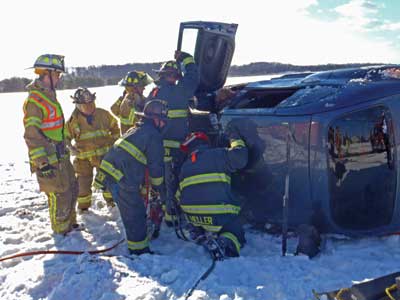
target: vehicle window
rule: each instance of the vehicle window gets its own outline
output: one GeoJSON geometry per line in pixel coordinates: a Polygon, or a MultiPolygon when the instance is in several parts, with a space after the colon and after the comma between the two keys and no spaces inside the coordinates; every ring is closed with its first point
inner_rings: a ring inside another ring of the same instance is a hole
{"type": "Polygon", "coordinates": [[[246,94],[242,96],[234,107],[237,108],[249,108],[247,109],[256,108],[272,108],[278,105],[297,91],[293,89],[274,89],[268,90],[258,89],[260,90],[255,89],[253,90],[249,90],[246,94]]]}
{"type": "Polygon", "coordinates": [[[195,51],[196,42],[198,34],[198,29],[185,29],[183,32],[182,39],[182,43],[181,50],[187,53],[194,55],[195,51]]]}
{"type": "Polygon", "coordinates": [[[330,124],[327,134],[328,148],[327,150],[331,208],[333,218],[337,225],[347,229],[354,229],[358,230],[370,229],[391,223],[394,207],[396,183],[396,170],[394,162],[394,138],[392,120],[389,110],[385,107],[379,106],[345,115],[330,124]]]}

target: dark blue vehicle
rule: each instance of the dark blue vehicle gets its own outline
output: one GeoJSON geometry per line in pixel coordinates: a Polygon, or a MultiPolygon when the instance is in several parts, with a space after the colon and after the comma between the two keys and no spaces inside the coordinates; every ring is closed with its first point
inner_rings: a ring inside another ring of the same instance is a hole
{"type": "Polygon", "coordinates": [[[249,221],[260,224],[271,223],[282,224],[282,201],[285,190],[285,177],[290,176],[288,222],[290,227],[294,228],[301,224],[311,224],[323,232],[339,233],[353,236],[378,235],[400,231],[400,209],[399,178],[400,124],[397,118],[400,114],[400,66],[396,65],[337,70],[314,73],[285,75],[270,80],[232,86],[237,93],[221,111],[216,111],[212,96],[225,82],[234,50],[234,41],[237,25],[211,22],[188,22],[181,25],[178,49],[186,50],[184,40],[188,30],[195,38],[195,59],[200,68],[201,82],[197,95],[197,107],[208,112],[192,111],[191,125],[193,130],[207,130],[212,136],[219,127],[209,119],[213,112],[217,113],[222,131],[228,122],[239,118],[250,153],[250,159],[246,169],[233,179],[233,187],[238,197],[242,199],[244,215],[249,221]]]}

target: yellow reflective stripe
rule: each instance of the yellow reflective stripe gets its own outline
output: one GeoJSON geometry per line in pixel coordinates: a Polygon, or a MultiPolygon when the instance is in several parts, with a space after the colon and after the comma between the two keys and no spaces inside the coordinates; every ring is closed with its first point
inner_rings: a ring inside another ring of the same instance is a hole
{"type": "Polygon", "coordinates": [[[135,109],[133,108],[131,108],[129,115],[129,116],[128,118],[132,125],[133,123],[134,125],[135,117],[135,109]]]}
{"type": "Polygon", "coordinates": [[[172,157],[170,156],[164,156],[164,162],[171,162],[172,161],[172,157]]]}
{"type": "Polygon", "coordinates": [[[120,181],[123,176],[123,173],[119,170],[115,168],[112,164],[105,160],[102,160],[100,165],[100,169],[101,169],[107,173],[114,178],[117,182],[120,181]]]}
{"type": "Polygon", "coordinates": [[[110,147],[108,146],[105,147],[96,149],[91,151],[81,152],[76,155],[77,158],[80,159],[89,159],[96,156],[102,156],[106,154],[109,151],[110,147]]]}
{"type": "Polygon", "coordinates": [[[46,109],[46,106],[44,105],[40,102],[36,101],[31,97],[28,98],[28,103],[31,103],[35,105],[41,109],[43,114],[44,118],[47,118],[48,117],[48,113],[46,109]]]}
{"type": "Polygon", "coordinates": [[[49,156],[48,155],[48,160],[49,164],[53,164],[58,163],[58,159],[56,154],[55,153],[53,154],[49,156]]]}
{"type": "Polygon", "coordinates": [[[120,120],[121,124],[126,125],[133,125],[134,123],[129,120],[131,119],[127,118],[124,118],[120,117],[120,120]]]}
{"type": "Polygon", "coordinates": [[[112,198],[112,194],[109,192],[107,191],[102,193],[104,198],[107,199],[111,199],[112,198]]]}
{"type": "Polygon", "coordinates": [[[79,140],[84,140],[99,137],[105,137],[110,136],[110,132],[106,130],[95,130],[97,131],[92,131],[84,133],[79,136],[79,140]]]}
{"type": "Polygon", "coordinates": [[[54,193],[49,193],[48,195],[49,205],[49,209],[50,219],[52,226],[52,227],[55,232],[56,218],[56,208],[57,206],[56,201],[56,197],[54,193]]]}
{"type": "Polygon", "coordinates": [[[245,147],[246,146],[245,142],[241,139],[237,139],[239,140],[231,140],[230,144],[231,148],[241,147],[245,147]]]}
{"type": "Polygon", "coordinates": [[[188,116],[188,112],[187,109],[176,109],[174,110],[168,110],[168,118],[183,118],[188,116]]]}
{"type": "Polygon", "coordinates": [[[136,159],[136,160],[145,165],[147,164],[147,159],[145,155],[134,145],[133,144],[128,142],[122,138],[119,138],[115,143],[115,145],[121,148],[127,152],[136,159]]]}
{"type": "Polygon", "coordinates": [[[240,252],[240,243],[236,236],[229,232],[224,232],[220,235],[225,237],[227,238],[233,242],[237,251],[238,255],[240,252]]]}
{"type": "Polygon", "coordinates": [[[144,240],[136,242],[128,240],[127,242],[128,244],[128,248],[131,250],[140,250],[144,249],[149,246],[149,243],[147,238],[144,240]]]}
{"type": "Polygon", "coordinates": [[[178,200],[176,201],[180,201],[181,193],[179,189],[178,188],[175,194],[175,198],[178,200]]]}
{"type": "Polygon", "coordinates": [[[191,214],[239,214],[240,210],[240,207],[238,206],[233,205],[229,204],[221,204],[219,205],[181,205],[182,210],[186,213],[191,214]]]}
{"type": "Polygon", "coordinates": [[[185,66],[190,63],[194,63],[194,58],[190,56],[186,58],[182,61],[183,66],[184,65],[185,66]]]}
{"type": "Polygon", "coordinates": [[[230,184],[231,180],[229,176],[224,173],[205,173],[207,174],[202,174],[188,177],[183,179],[180,183],[180,189],[182,190],[186,187],[193,185],[206,183],[217,182],[221,182],[225,183],[230,184]]]}
{"type": "Polygon", "coordinates": [[[48,195],[49,203],[49,207],[50,219],[53,231],[56,233],[64,233],[69,228],[70,222],[69,220],[62,222],[58,222],[57,219],[57,198],[55,193],[49,193],[48,195]]]}
{"type": "Polygon", "coordinates": [[[163,140],[163,143],[164,147],[171,148],[178,148],[178,149],[180,148],[180,144],[182,144],[178,141],[174,140],[163,140]]]}
{"type": "Polygon", "coordinates": [[[91,203],[92,195],[88,195],[86,196],[78,197],[77,200],[78,203],[83,204],[89,204],[91,203]]]}
{"type": "Polygon", "coordinates": [[[99,182],[95,180],[93,184],[93,187],[96,189],[103,189],[104,187],[104,185],[99,182]]]}
{"type": "Polygon", "coordinates": [[[33,116],[24,119],[24,124],[25,128],[30,126],[34,126],[40,128],[42,123],[42,120],[38,117],[33,116]]]}
{"type": "Polygon", "coordinates": [[[155,186],[158,186],[162,184],[164,180],[163,181],[163,177],[160,177],[156,178],[150,177],[151,184],[155,186]]]}
{"type": "Polygon", "coordinates": [[[215,232],[219,232],[222,228],[222,226],[207,225],[199,224],[197,225],[200,226],[206,230],[206,231],[215,232]]]}
{"type": "Polygon", "coordinates": [[[46,152],[44,147],[39,147],[34,149],[33,148],[30,152],[29,150],[29,156],[31,160],[34,160],[41,157],[46,156],[47,156],[47,152],[46,152]]]}

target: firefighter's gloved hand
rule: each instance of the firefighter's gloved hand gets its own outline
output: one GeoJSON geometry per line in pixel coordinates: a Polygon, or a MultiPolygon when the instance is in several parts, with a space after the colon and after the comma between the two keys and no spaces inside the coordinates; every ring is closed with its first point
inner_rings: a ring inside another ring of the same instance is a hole
{"type": "Polygon", "coordinates": [[[239,120],[231,120],[227,125],[225,131],[225,133],[229,139],[234,140],[238,139],[242,139],[243,137],[241,133],[240,125],[239,120]]]}
{"type": "Polygon", "coordinates": [[[38,171],[38,175],[41,177],[52,178],[55,176],[54,169],[55,171],[55,167],[54,167],[49,164],[42,164],[38,171]]]}
{"type": "Polygon", "coordinates": [[[181,63],[184,59],[188,57],[192,57],[193,56],[185,52],[179,51],[181,50],[176,50],[174,56],[175,60],[179,63],[181,63]]]}

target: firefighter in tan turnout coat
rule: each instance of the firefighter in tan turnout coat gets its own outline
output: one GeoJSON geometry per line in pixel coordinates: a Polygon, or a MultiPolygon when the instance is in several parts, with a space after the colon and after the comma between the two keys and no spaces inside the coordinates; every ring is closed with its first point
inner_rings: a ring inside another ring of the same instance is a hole
{"type": "Polygon", "coordinates": [[[65,72],[64,63],[64,57],[59,55],[46,54],[39,57],[34,64],[34,72],[40,76],[27,86],[29,94],[23,106],[24,114],[24,138],[28,147],[30,161],[31,171],[36,173],[40,189],[43,192],[47,194],[50,215],[51,227],[55,233],[65,234],[76,226],[76,214],[75,210],[77,193],[77,184],[73,168],[70,161],[69,154],[65,147],[64,130],[64,116],[60,103],[57,101],[55,89],[62,73],[65,72]]]}
{"type": "MultiPolygon", "coordinates": [[[[71,97],[76,105],[76,107],[66,125],[66,136],[68,141],[68,145],[75,157],[73,164],[79,182],[78,207],[81,211],[87,210],[91,205],[92,192],[91,188],[93,179],[93,168],[98,168],[104,155],[106,154],[117,138],[118,140],[120,130],[118,126],[118,121],[107,111],[101,108],[96,108],[95,103],[95,93],[92,94],[87,88],[78,88],[73,96],[71,97]]],[[[103,196],[109,206],[114,206],[111,194],[105,190],[103,196]]]]}
{"type": "Polygon", "coordinates": [[[153,80],[147,73],[138,71],[133,71],[128,73],[118,84],[125,87],[124,94],[111,106],[111,110],[113,114],[119,118],[121,126],[121,134],[124,134],[130,128],[134,126],[137,121],[137,114],[134,112],[142,112],[143,110],[146,99],[143,95],[144,90],[147,85],[153,82],[153,80]]]}

